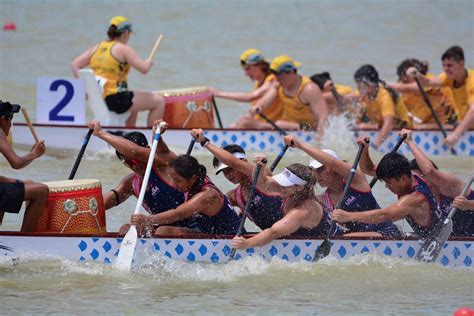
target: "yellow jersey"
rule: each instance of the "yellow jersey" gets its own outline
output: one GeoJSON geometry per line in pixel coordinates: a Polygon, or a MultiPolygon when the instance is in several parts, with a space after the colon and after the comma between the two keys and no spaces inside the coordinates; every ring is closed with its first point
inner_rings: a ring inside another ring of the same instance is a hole
{"type": "Polygon", "coordinates": [[[395,103],[389,91],[384,87],[380,86],[375,99],[369,98],[367,95],[363,97],[362,101],[363,107],[363,111],[368,120],[379,125],[381,127],[383,123],[383,118],[386,116],[394,116],[394,128],[400,128],[405,127],[412,128],[412,121],[408,115],[408,111],[401,97],[399,97],[397,103],[395,103]]]}
{"type": "Polygon", "coordinates": [[[297,123],[301,126],[308,126],[315,129],[317,126],[317,122],[316,118],[311,109],[309,104],[303,103],[300,98],[300,95],[306,85],[312,82],[310,78],[305,76],[301,76],[301,82],[294,96],[290,97],[285,94],[283,87],[280,86],[278,90],[278,97],[283,107],[283,114],[281,119],[284,120],[297,123]]]}
{"type": "Polygon", "coordinates": [[[438,77],[442,80],[442,85],[450,88],[453,94],[455,102],[455,111],[457,116],[459,120],[462,120],[469,108],[469,105],[474,104],[474,69],[467,69],[467,76],[463,85],[459,87],[454,88],[454,80],[448,79],[447,74],[443,73],[438,77]]]}
{"type": "Polygon", "coordinates": [[[116,41],[101,41],[97,49],[93,54],[90,60],[90,65],[102,89],[103,95],[104,98],[111,95],[127,91],[128,86],[127,83],[127,76],[131,68],[129,64],[118,61],[111,53],[111,49],[116,43],[116,41]]]}
{"type": "MultiPolygon", "coordinates": [[[[455,108],[455,103],[453,95],[449,88],[445,87],[423,87],[437,116],[442,124],[445,124],[450,119],[455,108]]],[[[436,122],[432,114],[421,93],[403,93],[403,101],[406,106],[413,121],[413,123],[419,124],[430,123],[434,123],[436,122]]],[[[426,77],[431,78],[434,76],[430,74],[426,77]]]]}
{"type": "MultiPolygon", "coordinates": [[[[274,122],[278,120],[282,117],[283,112],[283,108],[280,102],[279,103],[279,98],[275,98],[275,99],[270,106],[266,107],[262,112],[264,115],[274,122]]],[[[254,90],[258,89],[259,88],[264,84],[268,82],[272,82],[276,80],[276,78],[274,74],[269,74],[264,80],[262,84],[261,84],[257,81],[254,86],[254,90]]],[[[258,115],[254,115],[254,119],[256,119],[261,121],[265,121],[262,117],[258,115]]],[[[255,104],[258,100],[254,100],[251,104],[255,104]]]]}

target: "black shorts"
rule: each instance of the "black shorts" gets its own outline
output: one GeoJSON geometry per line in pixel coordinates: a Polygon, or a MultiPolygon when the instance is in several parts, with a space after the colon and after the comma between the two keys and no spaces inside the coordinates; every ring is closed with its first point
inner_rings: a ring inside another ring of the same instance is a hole
{"type": "Polygon", "coordinates": [[[19,213],[25,196],[25,186],[23,182],[10,183],[0,182],[0,211],[10,213],[19,213]]]}
{"type": "Polygon", "coordinates": [[[131,91],[127,91],[125,92],[121,92],[116,94],[110,95],[105,98],[105,102],[109,110],[109,111],[114,112],[118,114],[122,114],[126,112],[131,108],[133,104],[132,102],[134,95],[135,94],[131,91]]]}

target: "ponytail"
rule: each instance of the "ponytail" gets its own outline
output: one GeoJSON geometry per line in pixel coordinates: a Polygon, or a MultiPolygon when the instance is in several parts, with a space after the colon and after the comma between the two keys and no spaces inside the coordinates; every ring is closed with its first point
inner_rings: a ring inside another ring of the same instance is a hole
{"type": "Polygon", "coordinates": [[[172,162],[171,166],[175,171],[179,175],[188,180],[195,176],[197,177],[197,179],[192,186],[189,193],[193,194],[199,191],[199,189],[203,184],[206,177],[207,173],[206,167],[198,162],[196,158],[186,155],[180,155],[172,162]]]}

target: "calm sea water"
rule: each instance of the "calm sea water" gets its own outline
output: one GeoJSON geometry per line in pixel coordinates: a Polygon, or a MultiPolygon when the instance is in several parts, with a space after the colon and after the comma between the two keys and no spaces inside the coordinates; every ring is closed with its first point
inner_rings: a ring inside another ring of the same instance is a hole
{"type": "MultiPolygon", "coordinates": [[[[146,77],[133,71],[128,79],[132,89],[155,90],[206,85],[233,91],[248,91],[252,86],[239,67],[238,57],[243,50],[253,47],[261,49],[268,58],[285,53],[302,62],[301,73],[307,75],[328,70],[337,82],[353,86],[352,75],[361,64],[374,64],[384,80],[395,80],[395,68],[403,58],[414,57],[429,61],[433,72],[441,72],[440,56],[447,47],[457,43],[464,48],[468,67],[474,68],[474,42],[473,1],[248,1],[0,1],[0,25],[13,22],[18,26],[15,32],[0,31],[0,99],[15,101],[27,107],[33,120],[36,116],[36,78],[42,76],[71,77],[70,64],[72,59],[88,47],[105,38],[108,22],[114,15],[125,15],[133,21],[135,33],[130,43],[141,56],[147,56],[158,34],[163,33],[165,37],[156,57],[154,67],[146,77]]],[[[120,273],[105,265],[34,258],[15,267],[0,263],[0,314],[128,314],[259,314],[344,315],[349,313],[364,315],[447,315],[460,306],[474,306],[474,273],[472,269],[455,270],[379,257],[357,257],[345,262],[329,260],[317,265],[306,263],[290,264],[278,261],[264,262],[256,258],[225,265],[191,264],[152,257],[142,259],[133,274],[120,273]]],[[[1,174],[17,178],[49,181],[66,179],[75,160],[74,154],[64,156],[50,153],[20,171],[12,170],[4,159],[0,159],[1,174]]],[[[105,190],[111,189],[128,170],[112,155],[86,156],[75,178],[99,178],[105,190]]],[[[328,146],[339,151],[345,159],[352,160],[356,150],[336,122],[331,129],[331,138],[325,140],[328,146]]],[[[466,179],[473,168],[473,158],[434,158],[440,167],[466,179]]],[[[131,199],[119,207],[108,211],[107,226],[112,231],[128,220],[137,200],[131,199]]],[[[225,101],[219,101],[224,126],[246,111],[248,105],[225,101]]],[[[6,214],[2,230],[19,230],[21,216],[6,214]]],[[[374,192],[384,206],[396,198],[379,183],[374,192]]],[[[308,158],[297,152],[289,152],[279,166],[295,161],[307,162],[308,158]]],[[[225,191],[232,186],[221,177],[211,176],[225,191]]],[[[199,154],[197,158],[211,170],[209,154],[199,154]]]]}

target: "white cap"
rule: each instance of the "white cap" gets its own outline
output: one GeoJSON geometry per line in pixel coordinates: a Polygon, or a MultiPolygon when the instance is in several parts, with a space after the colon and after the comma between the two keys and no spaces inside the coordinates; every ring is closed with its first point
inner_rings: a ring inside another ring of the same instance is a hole
{"type": "MultiPolygon", "coordinates": [[[[311,159],[309,165],[311,167],[315,169],[317,169],[324,165],[316,159],[311,159]]],[[[340,160],[339,156],[333,150],[327,149],[323,149],[321,150],[334,158],[338,160],[340,160]]]]}
{"type": "MultiPolygon", "coordinates": [[[[217,169],[216,170],[215,174],[217,175],[219,173],[223,170],[229,167],[225,164],[221,162],[219,162],[219,163],[215,169],[217,169]]],[[[239,152],[235,152],[231,154],[233,155],[233,156],[241,160],[242,160],[246,159],[246,155],[243,153],[239,152]]]]}
{"type": "Polygon", "coordinates": [[[287,187],[295,185],[304,185],[308,182],[307,181],[300,178],[286,168],[282,171],[282,172],[272,177],[280,186],[287,187]]]}

